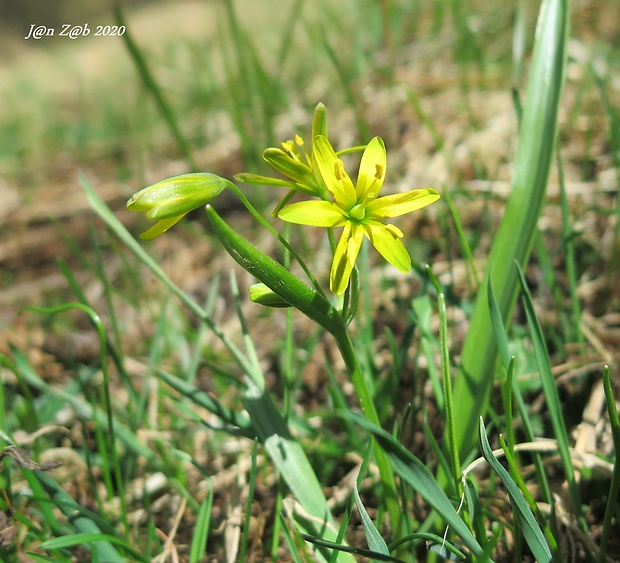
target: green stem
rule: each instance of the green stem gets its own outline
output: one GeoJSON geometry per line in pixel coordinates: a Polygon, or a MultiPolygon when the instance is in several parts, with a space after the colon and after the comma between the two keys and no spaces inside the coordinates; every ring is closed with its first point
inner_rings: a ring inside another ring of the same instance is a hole
{"type": "MultiPolygon", "coordinates": [[[[378,427],[382,427],[369,389],[347,330],[332,332],[349,373],[364,416],[369,421],[378,427]]],[[[403,521],[401,509],[398,500],[397,490],[391,463],[383,449],[376,440],[373,447],[375,458],[379,471],[382,484],[384,489],[385,501],[395,539],[399,539],[403,521]]]]}
{"type": "Polygon", "coordinates": [[[448,340],[447,310],[445,297],[440,284],[433,272],[431,266],[427,265],[426,270],[437,292],[437,296],[440,325],[440,342],[442,377],[443,391],[445,404],[446,428],[446,435],[450,456],[452,475],[455,487],[459,496],[463,495],[463,487],[461,477],[458,443],[456,433],[456,426],[454,414],[454,406],[452,386],[452,380],[450,372],[450,362],[448,340]]]}

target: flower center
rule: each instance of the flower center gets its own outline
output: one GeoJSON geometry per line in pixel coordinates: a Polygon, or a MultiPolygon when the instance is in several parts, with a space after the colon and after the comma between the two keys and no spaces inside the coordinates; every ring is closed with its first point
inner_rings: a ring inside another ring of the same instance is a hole
{"type": "Polygon", "coordinates": [[[349,216],[354,219],[360,221],[364,219],[365,217],[365,204],[361,203],[360,203],[356,205],[349,211],[349,216]]]}

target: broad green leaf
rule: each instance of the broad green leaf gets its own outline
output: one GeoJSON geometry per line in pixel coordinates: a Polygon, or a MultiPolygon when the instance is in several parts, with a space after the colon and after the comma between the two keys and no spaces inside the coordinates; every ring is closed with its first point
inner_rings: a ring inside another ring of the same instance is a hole
{"type": "Polygon", "coordinates": [[[460,374],[456,381],[454,393],[459,399],[455,406],[455,418],[460,421],[456,431],[461,459],[465,459],[474,447],[478,417],[486,413],[496,368],[497,346],[489,316],[487,288],[491,275],[500,313],[505,325],[509,324],[518,294],[518,280],[513,265],[515,261],[524,266],[528,262],[540,213],[545,197],[547,183],[555,148],[558,114],[565,72],[568,19],[568,0],[543,0],[540,10],[516,157],[511,192],[502,221],[494,238],[483,283],[479,289],[473,314],[462,352],[460,374]]]}

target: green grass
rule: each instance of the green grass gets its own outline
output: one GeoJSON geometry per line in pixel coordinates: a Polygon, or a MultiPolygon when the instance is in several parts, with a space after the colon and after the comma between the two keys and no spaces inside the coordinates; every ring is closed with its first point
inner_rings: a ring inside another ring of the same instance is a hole
{"type": "MultiPolygon", "coordinates": [[[[605,177],[618,178],[618,56],[604,18],[611,18],[601,1],[576,10],[563,0],[544,0],[536,39],[534,10],[471,2],[430,2],[420,6],[398,1],[294,2],[270,17],[229,0],[211,11],[213,30],[203,36],[150,38],[139,32],[138,12],[118,13],[130,30],[116,65],[105,68],[104,81],[80,81],[65,99],[42,88],[27,68],[12,68],[0,112],[0,172],[8,183],[24,189],[22,206],[35,205],[49,178],[73,185],[58,162],[67,153],[94,212],[88,240],[76,240],[68,223],[58,222],[67,250],[57,264],[67,288],[39,296],[18,318],[1,347],[0,435],[3,440],[0,506],[17,535],[0,543],[1,561],[151,561],[176,556],[182,561],[351,561],[486,560],[597,561],[620,558],[618,505],[620,438],[617,413],[617,287],[618,203],[602,189],[605,177]],[[309,142],[313,108],[319,100],[327,105],[329,139],[337,149],[360,145],[381,134],[388,148],[388,184],[383,191],[433,186],[445,195],[437,204],[398,221],[414,264],[412,273],[397,277],[369,246],[362,249],[352,289],[339,301],[326,289],[335,235],[288,226],[268,215],[283,194],[280,187],[244,184],[230,190],[152,244],[137,242],[145,220],[128,221],[98,196],[98,185],[121,179],[137,190],[162,173],[161,158],[176,160],[176,166],[228,176],[243,172],[269,174],[261,152],[299,133],[309,142]],[[270,310],[248,301],[246,289],[258,279],[294,307],[270,310]],[[580,451],[576,436],[592,428],[591,451],[580,451]],[[62,336],[62,350],[40,343],[52,334],[62,336]],[[79,337],[93,342],[94,352],[78,355],[79,337]],[[567,61],[568,36],[589,55],[576,50],[567,61]]],[[[27,275],[25,263],[11,277],[27,275]]]]}

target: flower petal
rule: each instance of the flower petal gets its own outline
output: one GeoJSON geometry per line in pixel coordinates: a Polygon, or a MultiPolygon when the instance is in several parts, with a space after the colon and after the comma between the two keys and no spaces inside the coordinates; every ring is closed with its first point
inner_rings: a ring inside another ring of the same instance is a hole
{"type": "Polygon", "coordinates": [[[355,188],[350,178],[344,169],[342,162],[337,156],[333,148],[326,137],[319,135],[313,139],[313,158],[318,168],[320,174],[326,186],[336,202],[343,209],[348,210],[356,204],[356,197],[355,188]],[[335,171],[338,169],[338,177],[335,171]]]}
{"type": "Polygon", "coordinates": [[[252,184],[275,186],[284,187],[286,188],[310,192],[307,187],[299,185],[292,181],[278,178],[272,178],[250,173],[240,173],[235,175],[234,174],[234,179],[240,182],[252,184]]]}
{"type": "Polygon", "coordinates": [[[411,268],[411,260],[409,254],[397,235],[388,229],[386,225],[381,224],[365,223],[364,226],[365,233],[373,245],[382,256],[387,261],[402,272],[407,273],[411,268]]]}
{"type": "Polygon", "coordinates": [[[346,219],[338,205],[332,202],[312,200],[302,202],[294,203],[285,207],[278,213],[278,217],[283,220],[288,222],[305,225],[321,227],[330,227],[343,225],[346,219]]]}
{"type": "Polygon", "coordinates": [[[330,290],[337,295],[344,293],[349,284],[350,277],[354,267],[363,240],[364,230],[361,224],[349,222],[346,223],[335,252],[330,274],[330,290]]]}
{"type": "Polygon", "coordinates": [[[145,213],[148,219],[159,220],[174,218],[194,210],[204,205],[219,194],[221,190],[213,190],[211,195],[201,191],[185,193],[180,193],[173,197],[156,205],[145,213]]]}
{"type": "Polygon", "coordinates": [[[360,165],[356,189],[356,196],[358,201],[364,200],[368,202],[375,200],[383,184],[386,172],[387,159],[385,146],[383,140],[378,137],[374,137],[368,144],[363,154],[360,165]]]}
{"type": "Polygon", "coordinates": [[[423,189],[414,190],[401,194],[395,194],[381,197],[369,203],[367,207],[367,217],[378,219],[389,217],[395,217],[403,215],[422,208],[438,200],[442,196],[435,190],[428,187],[423,189]]]}
{"type": "Polygon", "coordinates": [[[151,240],[162,234],[168,230],[182,219],[186,215],[184,214],[179,216],[165,219],[159,221],[149,229],[141,234],[140,237],[143,240],[151,240]]]}
{"type": "Polygon", "coordinates": [[[312,170],[305,164],[293,158],[287,153],[281,149],[277,148],[268,148],[263,153],[263,159],[279,172],[295,181],[300,186],[299,189],[313,195],[319,195],[320,191],[316,183],[312,170]]]}

